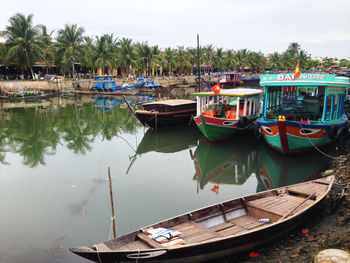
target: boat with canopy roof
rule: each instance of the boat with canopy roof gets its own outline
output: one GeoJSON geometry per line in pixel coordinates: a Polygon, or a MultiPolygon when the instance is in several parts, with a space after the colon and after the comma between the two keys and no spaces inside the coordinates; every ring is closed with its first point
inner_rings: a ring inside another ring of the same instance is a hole
{"type": "Polygon", "coordinates": [[[229,138],[243,132],[249,128],[260,114],[260,96],[263,91],[259,89],[241,88],[234,89],[230,89],[220,90],[220,92],[216,94],[213,92],[208,92],[192,93],[197,99],[197,113],[194,119],[196,124],[204,136],[211,142],[229,138]]]}
{"type": "Polygon", "coordinates": [[[350,85],[349,78],[343,77],[337,77],[332,74],[321,74],[301,73],[299,77],[295,80],[294,73],[286,74],[270,74],[262,75],[260,81],[260,85],[264,87],[264,100],[263,104],[262,115],[257,121],[259,129],[268,145],[284,154],[293,153],[314,149],[332,142],[341,135],[342,132],[347,133],[349,128],[348,123],[348,118],[344,111],[344,105],[346,94],[346,90],[350,85]]]}

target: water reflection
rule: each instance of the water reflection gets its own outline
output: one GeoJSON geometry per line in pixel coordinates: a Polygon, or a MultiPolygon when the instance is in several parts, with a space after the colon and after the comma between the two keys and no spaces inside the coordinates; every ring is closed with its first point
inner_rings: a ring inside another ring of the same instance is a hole
{"type": "Polygon", "coordinates": [[[201,137],[201,133],[199,132],[198,128],[194,126],[188,127],[178,127],[166,128],[158,131],[154,131],[153,129],[149,128],[143,136],[141,141],[137,146],[135,154],[132,156],[130,156],[130,164],[128,168],[127,174],[139,155],[140,158],[142,155],[152,151],[160,153],[173,153],[188,149],[193,147],[197,145],[198,141],[201,137]]]}
{"type": "Polygon", "coordinates": [[[80,154],[84,155],[91,150],[91,145],[97,136],[101,136],[105,140],[111,140],[111,138],[121,132],[132,133],[139,124],[128,109],[121,107],[116,103],[110,111],[106,112],[102,112],[95,106],[98,102],[92,103],[89,101],[80,100],[71,104],[54,104],[54,103],[42,105],[38,104],[32,108],[11,108],[0,109],[0,114],[1,118],[0,125],[0,162],[7,165],[6,154],[10,152],[18,154],[23,157],[23,164],[33,167],[40,165],[45,165],[45,156],[54,155],[58,144],[63,144],[76,154],[80,154]]]}
{"type": "Polygon", "coordinates": [[[194,163],[196,173],[192,179],[198,182],[199,189],[203,190],[205,185],[209,182],[216,185],[211,190],[218,194],[219,192],[219,185],[223,184],[234,185],[242,185],[251,175],[255,175],[258,171],[257,168],[258,158],[257,160],[258,150],[257,145],[251,142],[251,138],[243,136],[237,140],[229,140],[224,142],[212,143],[209,142],[203,138],[196,149],[194,154],[190,153],[194,163]]]}
{"type": "Polygon", "coordinates": [[[203,190],[209,182],[213,185],[210,190],[218,194],[220,185],[243,185],[250,176],[256,177],[258,184],[256,192],[262,191],[313,179],[319,176],[319,173],[328,166],[328,157],[317,152],[287,156],[281,154],[272,150],[264,144],[255,140],[248,136],[244,136],[237,139],[213,144],[204,139],[201,140],[193,155],[191,151],[191,154],[196,172],[193,178],[198,184],[198,189],[203,190]]]}
{"type": "Polygon", "coordinates": [[[259,183],[257,191],[262,191],[287,185],[293,184],[304,181],[314,179],[319,176],[319,173],[328,166],[329,158],[317,152],[310,152],[296,155],[286,156],[279,153],[269,148],[266,144],[262,144],[259,155],[260,156],[259,173],[258,179],[259,183]]]}

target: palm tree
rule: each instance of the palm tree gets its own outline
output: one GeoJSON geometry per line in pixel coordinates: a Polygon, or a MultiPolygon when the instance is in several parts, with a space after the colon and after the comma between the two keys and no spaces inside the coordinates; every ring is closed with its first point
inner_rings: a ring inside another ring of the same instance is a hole
{"type": "Polygon", "coordinates": [[[226,68],[226,69],[231,70],[229,69],[234,69],[236,65],[237,61],[236,60],[236,56],[234,51],[232,50],[227,50],[226,52],[226,56],[224,58],[224,64],[226,68]]]}
{"type": "Polygon", "coordinates": [[[7,52],[6,45],[4,43],[0,43],[0,64],[5,64],[5,59],[7,52]]]}
{"type": "Polygon", "coordinates": [[[92,37],[86,36],[88,37],[84,37],[83,49],[84,51],[83,56],[81,56],[81,60],[82,66],[88,68],[90,73],[91,72],[94,73],[96,68],[94,64],[95,48],[95,42],[93,37],[91,36],[92,37]]]}
{"type": "Polygon", "coordinates": [[[290,53],[286,51],[284,52],[283,52],[280,58],[280,65],[282,69],[287,70],[290,68],[293,68],[295,63],[291,60],[290,53]]]}
{"type": "Polygon", "coordinates": [[[268,59],[268,63],[267,61],[268,67],[269,68],[273,70],[276,70],[280,68],[281,66],[281,57],[279,53],[278,52],[274,52],[273,55],[272,53],[268,59]]]}
{"type": "Polygon", "coordinates": [[[300,50],[297,56],[297,61],[299,61],[301,69],[302,68],[307,68],[309,59],[310,59],[310,55],[305,51],[304,50],[300,50]]]}
{"type": "Polygon", "coordinates": [[[223,48],[218,48],[215,55],[214,56],[214,68],[219,71],[221,71],[223,69],[224,65],[224,55],[223,48]]]}
{"type": "Polygon", "coordinates": [[[170,48],[172,47],[167,47],[169,48],[165,48],[165,51],[163,59],[165,63],[165,65],[168,70],[168,74],[169,76],[172,75],[172,70],[175,65],[175,53],[173,49],[170,48]]]}
{"type": "Polygon", "coordinates": [[[135,46],[137,57],[136,55],[137,67],[141,70],[142,74],[149,75],[150,67],[151,56],[152,56],[151,48],[149,47],[147,42],[143,42],[141,43],[137,43],[135,46]]]}
{"type": "Polygon", "coordinates": [[[161,52],[158,46],[158,45],[151,47],[151,54],[150,66],[152,70],[152,76],[156,75],[155,74],[155,71],[161,63],[161,52]]]}
{"type": "Polygon", "coordinates": [[[239,50],[235,53],[236,65],[239,70],[242,70],[244,67],[249,66],[248,56],[249,52],[247,49],[242,49],[240,50],[239,50]]]}
{"type": "Polygon", "coordinates": [[[10,25],[6,27],[4,31],[1,31],[1,36],[5,38],[8,51],[6,56],[6,60],[16,64],[17,65],[22,68],[22,73],[23,75],[25,70],[30,70],[32,77],[34,77],[32,66],[37,59],[41,57],[42,50],[41,50],[39,38],[39,25],[34,26],[32,21],[33,15],[31,14],[26,17],[22,14],[18,13],[16,15],[12,16],[9,20],[10,25]]]}
{"type": "Polygon", "coordinates": [[[188,59],[190,66],[189,70],[191,74],[192,73],[194,72],[195,65],[197,64],[197,49],[193,48],[187,48],[186,51],[187,55],[186,55],[188,59]]]}
{"type": "Polygon", "coordinates": [[[95,67],[101,67],[102,69],[102,75],[106,74],[105,73],[105,69],[106,67],[111,69],[115,67],[117,54],[115,43],[113,39],[113,36],[108,35],[104,35],[100,37],[96,36],[96,42],[94,59],[93,63],[95,67]]]}
{"type": "Polygon", "coordinates": [[[264,55],[260,52],[256,52],[252,51],[248,53],[248,60],[249,66],[251,70],[251,71],[255,71],[258,72],[263,69],[264,69],[265,65],[265,59],[264,55]]]}
{"type": "Polygon", "coordinates": [[[202,48],[203,56],[203,60],[204,62],[207,66],[208,71],[212,71],[213,59],[214,54],[213,52],[214,48],[213,45],[210,44],[202,48]]]}
{"type": "Polygon", "coordinates": [[[42,57],[43,61],[45,64],[45,70],[47,75],[48,73],[48,69],[50,64],[54,59],[54,47],[52,41],[52,35],[54,31],[53,29],[49,34],[47,28],[45,25],[40,25],[41,33],[39,37],[40,37],[40,41],[42,52],[42,57]]]}
{"type": "Polygon", "coordinates": [[[177,46],[176,55],[175,53],[176,59],[176,60],[178,68],[178,73],[182,74],[183,73],[185,72],[185,68],[189,68],[188,67],[190,64],[189,60],[186,53],[184,46],[177,46]]]}
{"type": "Polygon", "coordinates": [[[136,55],[134,49],[134,45],[132,39],[124,38],[122,38],[119,43],[120,47],[119,54],[120,64],[121,66],[126,68],[126,72],[128,76],[130,72],[130,68],[136,64],[136,55]]]}
{"type": "Polygon", "coordinates": [[[74,79],[75,73],[74,65],[77,60],[77,58],[83,54],[83,45],[84,37],[83,35],[85,30],[81,27],[78,27],[76,23],[71,25],[65,24],[64,29],[60,29],[58,32],[57,42],[58,52],[57,52],[60,60],[59,62],[63,67],[63,69],[68,70],[72,65],[72,75],[74,79]]]}

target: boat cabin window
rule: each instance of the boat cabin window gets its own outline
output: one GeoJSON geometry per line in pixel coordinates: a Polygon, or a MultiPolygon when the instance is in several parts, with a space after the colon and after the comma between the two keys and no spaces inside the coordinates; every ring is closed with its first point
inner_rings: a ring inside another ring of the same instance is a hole
{"type": "Polygon", "coordinates": [[[292,121],[300,121],[309,123],[313,121],[317,122],[320,121],[329,121],[341,118],[344,111],[344,106],[345,90],[339,89],[339,87],[311,86],[293,87],[295,86],[284,86],[282,87],[266,87],[265,90],[264,101],[263,116],[266,118],[270,118],[275,119],[279,116],[286,116],[286,119],[292,121]]]}
{"type": "Polygon", "coordinates": [[[197,98],[198,102],[197,107],[198,114],[214,117],[230,119],[239,119],[239,116],[248,116],[258,114],[260,110],[260,100],[258,96],[247,97],[243,97],[221,96],[202,96],[197,98]]]}

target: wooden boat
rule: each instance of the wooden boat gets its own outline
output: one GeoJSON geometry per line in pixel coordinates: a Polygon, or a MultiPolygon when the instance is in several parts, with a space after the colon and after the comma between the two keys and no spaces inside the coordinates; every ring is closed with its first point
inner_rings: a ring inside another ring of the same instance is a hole
{"type": "Polygon", "coordinates": [[[222,257],[260,245],[281,236],[297,226],[329,192],[334,180],[334,175],[324,178],[254,194],[209,206],[174,217],[140,229],[120,237],[90,246],[71,248],[70,251],[80,256],[96,262],[201,262],[222,257]],[[163,228],[170,232],[175,231],[181,234],[176,237],[166,234],[161,236],[164,241],[160,241],[159,236],[151,238],[149,233],[153,228],[153,232],[158,230],[163,228]],[[164,240],[164,235],[170,240],[164,240]]]}
{"type": "Polygon", "coordinates": [[[220,72],[214,73],[214,76],[213,81],[216,83],[220,83],[220,87],[224,89],[228,89],[236,87],[243,83],[241,75],[241,73],[237,72],[230,71],[226,71],[224,72],[220,72]]]}
{"type": "Polygon", "coordinates": [[[332,74],[310,74],[302,73],[299,78],[294,79],[294,73],[288,74],[267,74],[261,76],[260,84],[265,90],[262,117],[257,120],[258,125],[263,136],[268,145],[282,153],[286,154],[315,149],[316,148],[333,142],[342,132],[346,130],[348,119],[344,111],[344,105],[346,88],[350,86],[349,78],[341,77],[337,77],[332,74]]]}
{"type": "Polygon", "coordinates": [[[139,92],[138,88],[142,87],[144,84],[144,82],[140,82],[133,85],[131,85],[125,84],[121,86],[117,86],[111,75],[103,75],[101,76],[96,76],[95,75],[93,84],[90,90],[90,92],[98,92],[98,94],[107,95],[133,95],[139,92]]]}
{"type": "Polygon", "coordinates": [[[154,80],[150,79],[146,79],[140,78],[139,81],[145,84],[137,88],[142,92],[148,92],[165,93],[169,93],[178,83],[176,82],[163,85],[154,83],[154,80]]]}
{"type": "Polygon", "coordinates": [[[222,90],[217,94],[210,92],[193,93],[193,95],[197,97],[197,114],[194,118],[196,124],[205,137],[211,142],[226,139],[241,133],[249,128],[260,114],[260,95],[263,91],[259,89],[238,88],[234,89],[230,89],[222,90]]]}
{"type": "Polygon", "coordinates": [[[192,117],[195,113],[196,109],[196,101],[191,100],[175,99],[167,100],[152,102],[141,104],[141,109],[135,111],[128,101],[124,98],[130,110],[134,113],[137,118],[142,124],[150,127],[156,129],[160,127],[168,127],[189,125],[192,117]]]}

